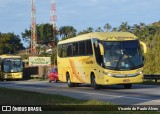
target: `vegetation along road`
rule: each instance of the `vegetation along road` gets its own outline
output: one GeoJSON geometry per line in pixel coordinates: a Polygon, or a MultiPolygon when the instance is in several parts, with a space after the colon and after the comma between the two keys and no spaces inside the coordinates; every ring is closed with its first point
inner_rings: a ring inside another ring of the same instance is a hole
{"type": "Polygon", "coordinates": [[[108,101],[116,104],[125,105],[159,105],[160,103],[160,86],[150,85],[143,85],[137,84],[133,85],[132,89],[124,89],[124,87],[119,85],[109,86],[107,86],[101,89],[97,90],[95,90],[87,85],[82,85],[79,87],[69,88],[66,83],[50,83],[47,81],[3,81],[5,82],[0,82],[0,87],[14,88],[23,90],[40,92],[41,93],[54,94],[58,94],[66,96],[68,96],[80,99],[93,100],[108,101]]]}

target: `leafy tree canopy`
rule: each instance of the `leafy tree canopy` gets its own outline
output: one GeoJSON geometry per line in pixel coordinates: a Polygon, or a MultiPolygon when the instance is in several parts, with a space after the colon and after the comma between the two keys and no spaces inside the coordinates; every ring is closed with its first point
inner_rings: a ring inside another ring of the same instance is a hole
{"type": "Polygon", "coordinates": [[[21,40],[19,36],[14,34],[15,33],[0,33],[0,54],[11,54],[15,53],[20,50],[25,49],[22,43],[21,44],[21,40]]]}

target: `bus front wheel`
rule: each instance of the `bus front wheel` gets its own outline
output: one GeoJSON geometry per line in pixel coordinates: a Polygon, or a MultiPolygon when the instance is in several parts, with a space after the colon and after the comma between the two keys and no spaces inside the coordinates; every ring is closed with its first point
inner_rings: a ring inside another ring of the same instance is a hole
{"type": "Polygon", "coordinates": [[[99,89],[101,87],[96,83],[96,79],[94,74],[92,74],[91,79],[91,86],[95,89],[99,89]]]}
{"type": "Polygon", "coordinates": [[[127,89],[131,89],[132,85],[133,84],[124,84],[124,88],[127,89]]]}
{"type": "Polygon", "coordinates": [[[67,72],[67,81],[68,87],[74,87],[74,83],[71,82],[70,76],[67,72]]]}

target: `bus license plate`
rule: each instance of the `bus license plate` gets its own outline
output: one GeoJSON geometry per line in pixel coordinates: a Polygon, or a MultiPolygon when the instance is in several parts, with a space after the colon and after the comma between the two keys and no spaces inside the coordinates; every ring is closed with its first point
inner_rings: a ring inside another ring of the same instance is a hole
{"type": "Polygon", "coordinates": [[[124,79],[123,82],[126,83],[130,82],[130,80],[128,79],[124,79]]]}

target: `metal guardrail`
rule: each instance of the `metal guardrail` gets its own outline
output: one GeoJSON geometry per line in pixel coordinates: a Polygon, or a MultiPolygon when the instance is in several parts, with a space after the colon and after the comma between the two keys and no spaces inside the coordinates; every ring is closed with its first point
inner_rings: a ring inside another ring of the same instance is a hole
{"type": "Polygon", "coordinates": [[[159,79],[160,81],[160,74],[145,74],[144,77],[144,79],[153,80],[155,80],[156,83],[159,79]]]}

